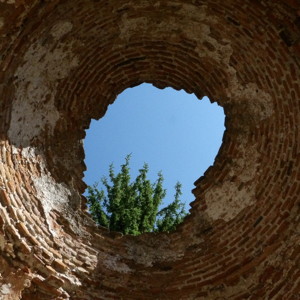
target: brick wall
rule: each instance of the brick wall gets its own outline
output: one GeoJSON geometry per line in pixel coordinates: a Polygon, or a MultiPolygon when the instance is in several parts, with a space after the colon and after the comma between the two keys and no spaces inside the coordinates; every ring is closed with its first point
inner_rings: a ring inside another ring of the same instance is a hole
{"type": "Polygon", "coordinates": [[[299,223],[300,173],[300,105],[300,1],[201,0],[143,1],[116,0],[104,1],[80,0],[50,1],[28,0],[0,0],[0,285],[0,299],[75,299],[296,299],[300,299],[300,227],[299,223]],[[147,81],[158,88],[171,87],[196,94],[200,100],[205,95],[225,108],[226,130],[221,148],[213,166],[195,184],[191,214],[175,233],[168,234],[145,234],[137,237],[125,236],[96,227],[87,214],[83,192],[86,186],[82,180],[84,168],[82,140],[91,120],[102,118],[107,108],[123,90],[147,81]]]}

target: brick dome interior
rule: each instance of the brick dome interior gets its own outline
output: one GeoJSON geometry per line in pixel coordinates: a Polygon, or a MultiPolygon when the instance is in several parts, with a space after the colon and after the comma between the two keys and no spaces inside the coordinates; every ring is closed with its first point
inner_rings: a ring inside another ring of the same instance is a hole
{"type": "Polygon", "coordinates": [[[277,1],[223,0],[173,0],[169,1],[121,0],[102,1],[92,0],[0,0],[0,299],[261,299],[300,299],[300,227],[299,223],[300,167],[299,125],[300,117],[300,0],[277,1]],[[137,237],[125,236],[96,227],[86,211],[86,201],[82,194],[86,186],[82,180],[85,167],[82,141],[91,120],[101,118],[120,92],[144,82],[150,83],[159,88],[171,87],[195,94],[200,99],[205,95],[223,107],[226,115],[226,129],[221,148],[215,162],[195,184],[191,214],[175,232],[158,234],[148,233],[137,237]]]}

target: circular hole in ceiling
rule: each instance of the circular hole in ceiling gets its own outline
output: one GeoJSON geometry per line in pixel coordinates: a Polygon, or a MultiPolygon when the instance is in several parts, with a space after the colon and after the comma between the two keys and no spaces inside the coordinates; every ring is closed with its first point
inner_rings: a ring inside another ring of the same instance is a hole
{"type": "MultiPolygon", "coordinates": [[[[161,208],[169,204],[174,200],[175,184],[179,181],[182,185],[182,194],[180,198],[185,205],[186,212],[190,209],[189,203],[195,199],[191,191],[194,187],[193,182],[206,171],[208,167],[212,165],[221,145],[225,128],[224,123],[225,116],[223,108],[215,103],[211,103],[206,96],[200,102],[194,94],[187,94],[184,90],[178,91],[171,88],[159,89],[149,84],[143,84],[136,87],[126,89],[109,108],[105,116],[99,121],[92,121],[84,142],[87,169],[84,179],[88,186],[92,186],[95,182],[99,182],[103,176],[108,176],[109,165],[113,162],[116,173],[120,171],[120,166],[124,163],[126,155],[131,154],[130,165],[131,181],[138,177],[138,172],[145,162],[149,165],[148,179],[154,183],[157,179],[157,173],[161,170],[164,177],[163,187],[168,191],[160,207],[161,208]]],[[[98,188],[105,190],[101,183],[98,188]]]]}

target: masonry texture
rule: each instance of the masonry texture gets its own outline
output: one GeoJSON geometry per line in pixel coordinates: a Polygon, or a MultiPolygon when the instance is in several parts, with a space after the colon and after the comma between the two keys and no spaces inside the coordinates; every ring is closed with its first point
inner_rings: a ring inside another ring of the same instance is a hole
{"type": "Polygon", "coordinates": [[[0,0],[0,299],[46,300],[51,299],[95,300],[100,299],[300,299],[300,68],[300,0],[292,0],[50,0],[0,0]],[[221,148],[213,166],[195,184],[191,214],[175,233],[168,234],[144,234],[138,237],[126,236],[96,228],[86,211],[86,201],[82,195],[85,185],[82,180],[85,167],[82,141],[91,120],[101,118],[120,92],[144,82],[151,83],[158,88],[171,87],[196,94],[200,100],[205,95],[225,108],[226,130],[221,148]]]}

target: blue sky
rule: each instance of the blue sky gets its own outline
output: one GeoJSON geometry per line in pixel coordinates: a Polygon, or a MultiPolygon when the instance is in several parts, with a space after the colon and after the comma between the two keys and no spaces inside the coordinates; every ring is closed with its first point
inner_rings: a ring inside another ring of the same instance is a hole
{"type": "Polygon", "coordinates": [[[224,109],[215,103],[211,104],[206,96],[200,102],[194,94],[188,94],[182,90],[178,91],[171,88],[160,90],[149,84],[143,84],[136,87],[127,89],[119,95],[114,104],[110,105],[105,116],[98,121],[92,120],[84,142],[86,170],[84,180],[89,186],[99,181],[103,176],[107,176],[109,164],[114,162],[115,170],[119,172],[119,166],[124,163],[125,156],[131,153],[131,168],[132,180],[136,177],[139,169],[145,162],[149,164],[149,178],[153,183],[157,178],[157,172],[162,171],[164,178],[164,186],[167,190],[167,195],[163,204],[171,203],[175,191],[174,187],[177,181],[181,182],[183,195],[180,199],[186,203],[186,210],[190,208],[189,203],[195,199],[191,192],[194,187],[193,183],[203,174],[208,167],[212,165],[221,145],[224,131],[224,109]]]}

